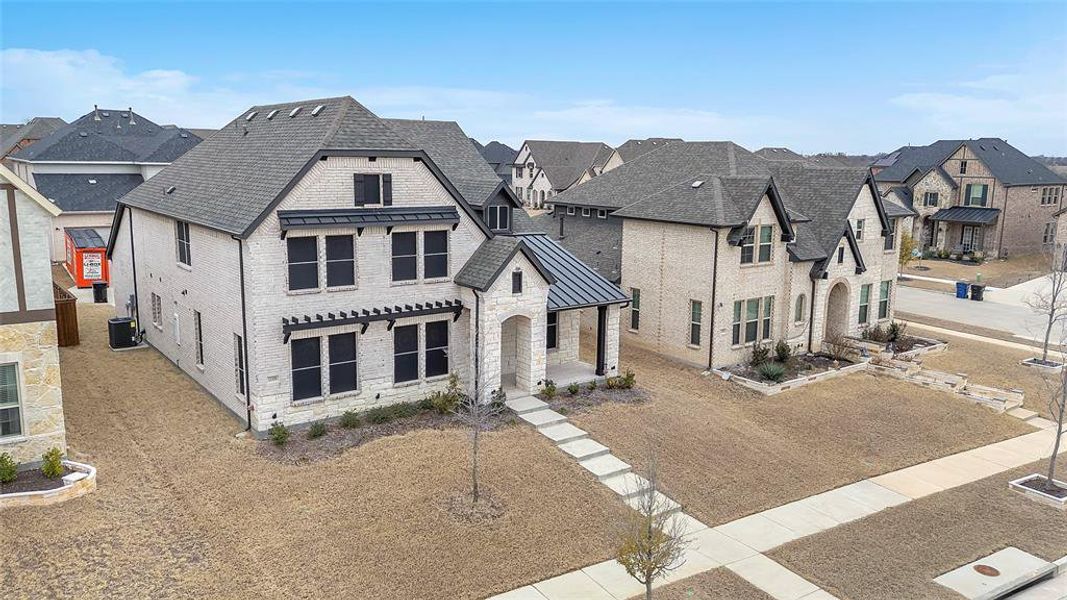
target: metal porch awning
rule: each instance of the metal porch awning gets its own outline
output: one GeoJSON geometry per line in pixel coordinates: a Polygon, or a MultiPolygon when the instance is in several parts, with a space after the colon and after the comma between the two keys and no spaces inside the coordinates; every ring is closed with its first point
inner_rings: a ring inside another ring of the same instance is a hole
{"type": "Polygon", "coordinates": [[[996,221],[1000,213],[1000,209],[993,208],[977,207],[954,206],[940,210],[929,218],[933,221],[941,221],[945,222],[978,225],[990,225],[996,221]]]}
{"type": "Polygon", "coordinates": [[[291,210],[277,211],[282,232],[297,229],[336,227],[390,227],[400,225],[459,224],[459,215],[456,206],[430,206],[426,207],[399,207],[291,210]]]}
{"type": "Polygon", "coordinates": [[[286,344],[292,332],[353,324],[363,324],[361,333],[365,333],[369,323],[379,321],[388,321],[390,331],[395,321],[404,318],[453,313],[453,320],[458,319],[464,306],[459,299],[408,304],[396,306],[347,311],[328,312],[324,314],[282,317],[282,330],[286,344]]]}

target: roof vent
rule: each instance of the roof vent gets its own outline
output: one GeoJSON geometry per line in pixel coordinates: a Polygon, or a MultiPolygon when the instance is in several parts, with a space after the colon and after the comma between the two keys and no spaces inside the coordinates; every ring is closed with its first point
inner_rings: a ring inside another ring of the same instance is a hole
{"type": "Polygon", "coordinates": [[[99,106],[94,104],[94,115],[93,120],[96,121],[100,121],[101,119],[98,107],[99,106]]]}
{"type": "Polygon", "coordinates": [[[132,110],[132,107],[129,107],[129,125],[136,125],[135,119],[134,118],[134,114],[132,110]]]}
{"type": "Polygon", "coordinates": [[[246,121],[250,121],[258,114],[257,111],[252,111],[247,115],[245,119],[246,121]]]}
{"type": "Polygon", "coordinates": [[[169,195],[173,193],[176,189],[176,187],[174,186],[170,186],[165,189],[165,194],[169,195]]]}
{"type": "Polygon", "coordinates": [[[324,109],[324,105],[319,105],[314,108],[312,112],[312,116],[317,116],[324,109]]]}
{"type": "Polygon", "coordinates": [[[96,184],[97,182],[97,180],[95,179],[89,179],[88,182],[90,184],[96,184]]]}
{"type": "Polygon", "coordinates": [[[129,114],[125,112],[124,112],[120,115],[124,118],[128,118],[129,116],[129,114]]]}
{"type": "Polygon", "coordinates": [[[188,133],[184,132],[182,132],[178,135],[183,138],[187,138],[189,137],[188,133]]]}
{"type": "Polygon", "coordinates": [[[691,187],[695,189],[695,188],[699,188],[703,185],[704,181],[702,180],[697,180],[692,183],[691,187]]]}
{"type": "Polygon", "coordinates": [[[296,116],[300,111],[302,108],[302,106],[297,106],[290,112],[288,116],[291,118],[296,116]]]}
{"type": "Polygon", "coordinates": [[[79,133],[80,137],[87,137],[88,135],[88,133],[86,132],[81,132],[79,133]]]}
{"type": "Polygon", "coordinates": [[[103,117],[110,117],[110,113],[106,111],[101,113],[103,117]]]}
{"type": "Polygon", "coordinates": [[[271,121],[276,115],[279,111],[278,109],[275,109],[270,111],[266,118],[271,121]]]}

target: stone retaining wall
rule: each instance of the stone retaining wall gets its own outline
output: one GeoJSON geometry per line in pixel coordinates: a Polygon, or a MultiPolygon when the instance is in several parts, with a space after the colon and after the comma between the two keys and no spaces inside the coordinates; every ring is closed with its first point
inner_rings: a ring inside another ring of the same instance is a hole
{"type": "Polygon", "coordinates": [[[734,381],[743,386],[769,396],[824,380],[831,379],[867,369],[868,361],[864,360],[855,364],[837,369],[832,369],[814,374],[778,383],[766,383],[754,380],[720,369],[712,369],[713,373],[728,381],[734,381]]]}
{"type": "Polygon", "coordinates": [[[63,477],[64,485],[55,489],[4,494],[0,494],[0,510],[7,508],[32,506],[39,507],[61,503],[87,494],[96,489],[96,469],[91,465],[66,460],[62,463],[74,472],[63,477]]]}

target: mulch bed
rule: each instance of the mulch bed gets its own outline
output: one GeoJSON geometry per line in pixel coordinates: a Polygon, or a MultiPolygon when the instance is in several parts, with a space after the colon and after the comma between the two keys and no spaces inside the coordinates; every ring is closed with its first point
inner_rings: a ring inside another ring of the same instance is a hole
{"type": "MultiPolygon", "coordinates": [[[[833,368],[834,358],[826,354],[793,355],[785,364],[786,371],[781,380],[782,382],[830,370],[833,368]]],[[[774,383],[770,380],[764,379],[759,373],[757,369],[747,362],[727,367],[723,370],[754,381],[774,383]]],[[[838,368],[846,367],[856,363],[847,359],[839,359],[838,368]]],[[[782,364],[773,359],[773,363],[782,364]]]]}
{"type": "Polygon", "coordinates": [[[1054,497],[1058,499],[1062,499],[1067,498],[1067,489],[1047,480],[1045,476],[1040,475],[1018,483],[1017,485],[1043,493],[1054,497]]]}
{"type": "MultiPolygon", "coordinates": [[[[4,494],[35,491],[41,491],[57,489],[64,485],[62,478],[50,479],[45,477],[38,468],[19,472],[16,480],[8,483],[0,483],[0,494],[4,494]]],[[[63,476],[71,472],[71,470],[64,467],[63,476]]]]}
{"type": "MultiPolygon", "coordinates": [[[[258,441],[256,451],[260,456],[288,464],[307,464],[336,457],[348,449],[357,447],[381,438],[392,436],[401,436],[417,430],[443,430],[463,427],[452,414],[440,414],[435,410],[425,410],[415,415],[379,424],[363,422],[360,426],[353,428],[344,428],[339,425],[336,419],[329,422],[327,433],[319,438],[308,439],[308,428],[293,430],[288,442],[282,446],[278,446],[268,439],[258,441]]],[[[505,409],[493,422],[491,429],[513,421],[515,416],[505,409]]]]}
{"type": "Polygon", "coordinates": [[[1037,366],[1053,368],[1057,368],[1063,366],[1063,363],[1050,360],[1045,360],[1034,357],[1032,358],[1028,358],[1022,361],[1023,364],[1029,366],[1037,366]]]}
{"type": "Polygon", "coordinates": [[[556,395],[551,399],[547,399],[543,393],[536,396],[540,399],[548,403],[551,409],[564,414],[575,412],[581,412],[606,403],[625,404],[638,404],[648,401],[650,397],[646,391],[637,387],[626,389],[610,389],[601,384],[595,389],[591,389],[586,385],[581,385],[577,394],[572,394],[565,388],[558,389],[556,395]]]}

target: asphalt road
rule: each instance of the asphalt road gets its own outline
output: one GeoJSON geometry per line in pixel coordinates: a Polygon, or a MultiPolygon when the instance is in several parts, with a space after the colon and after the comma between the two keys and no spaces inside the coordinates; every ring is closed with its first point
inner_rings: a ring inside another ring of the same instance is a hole
{"type": "MultiPolygon", "coordinates": [[[[979,302],[957,298],[946,293],[900,285],[897,289],[897,310],[969,325],[1006,331],[1018,336],[1030,339],[1042,339],[1044,334],[1045,319],[1034,313],[1029,308],[1015,304],[1000,303],[987,300],[979,302]]],[[[1061,339],[1062,331],[1053,330],[1052,340],[1061,339]]]]}

